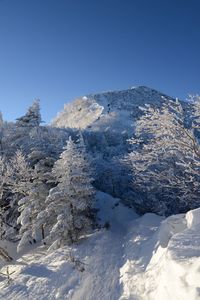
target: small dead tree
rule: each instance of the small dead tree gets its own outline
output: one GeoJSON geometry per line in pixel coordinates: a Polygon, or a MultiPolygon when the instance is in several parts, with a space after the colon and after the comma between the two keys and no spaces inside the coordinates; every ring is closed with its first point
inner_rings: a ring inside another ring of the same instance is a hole
{"type": "Polygon", "coordinates": [[[72,263],[73,263],[74,266],[76,270],[81,271],[79,272],[84,272],[85,270],[85,266],[86,264],[79,259],[74,256],[73,256],[71,252],[70,251],[66,258],[72,263]]]}
{"type": "Polygon", "coordinates": [[[13,261],[13,259],[4,248],[0,247],[0,258],[2,258],[5,262],[9,262],[13,261]]]}
{"type": "Polygon", "coordinates": [[[1,275],[5,276],[7,280],[7,284],[10,284],[12,281],[11,275],[15,273],[15,271],[10,272],[9,270],[9,266],[7,266],[6,271],[6,273],[0,272],[1,275]]]}

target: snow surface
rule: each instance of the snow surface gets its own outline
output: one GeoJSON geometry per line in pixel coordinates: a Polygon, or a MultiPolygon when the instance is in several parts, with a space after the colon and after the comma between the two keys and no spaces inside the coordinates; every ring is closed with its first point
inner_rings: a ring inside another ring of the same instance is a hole
{"type": "Polygon", "coordinates": [[[200,223],[200,208],[185,214],[172,216],[166,219],[150,213],[140,217],[132,210],[120,203],[120,199],[115,199],[104,193],[99,192],[97,195],[96,208],[99,209],[98,214],[99,222],[102,226],[109,221],[110,229],[102,228],[84,238],[77,244],[72,247],[64,247],[49,254],[44,247],[40,247],[16,258],[14,246],[10,244],[0,245],[7,248],[9,254],[15,256],[15,261],[3,266],[0,273],[5,273],[8,266],[10,273],[14,272],[11,276],[12,281],[8,282],[5,276],[0,275],[0,299],[21,300],[29,299],[40,300],[46,299],[101,300],[180,300],[195,300],[200,299],[200,239],[199,235],[200,223]]]}

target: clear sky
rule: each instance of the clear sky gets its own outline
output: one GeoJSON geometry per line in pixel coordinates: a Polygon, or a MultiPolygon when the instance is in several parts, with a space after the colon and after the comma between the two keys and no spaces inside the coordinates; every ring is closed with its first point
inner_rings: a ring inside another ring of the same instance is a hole
{"type": "Polygon", "coordinates": [[[194,0],[0,0],[0,109],[3,113],[5,119],[12,120],[24,114],[27,108],[36,97],[41,99],[42,114],[44,121],[49,122],[62,108],[64,104],[78,96],[107,90],[124,89],[132,86],[145,85],[159,90],[173,97],[186,98],[188,93],[200,93],[200,0],[194,0]]]}

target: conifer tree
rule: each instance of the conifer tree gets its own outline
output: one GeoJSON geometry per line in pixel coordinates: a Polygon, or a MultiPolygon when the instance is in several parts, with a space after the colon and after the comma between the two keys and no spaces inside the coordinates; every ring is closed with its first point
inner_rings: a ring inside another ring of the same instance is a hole
{"type": "Polygon", "coordinates": [[[94,190],[92,186],[92,177],[87,155],[82,136],[77,144],[75,144],[70,137],[67,143],[67,145],[59,160],[54,165],[52,172],[58,183],[55,188],[51,189],[46,201],[47,207],[45,213],[41,213],[39,217],[41,219],[46,216],[47,220],[45,225],[50,226],[50,232],[46,240],[48,243],[52,244],[52,247],[60,247],[65,243],[69,244],[77,241],[81,234],[85,234],[91,226],[92,222],[90,216],[90,211],[94,194],[94,190]]]}
{"type": "Polygon", "coordinates": [[[27,113],[23,116],[17,119],[16,125],[20,127],[36,127],[40,125],[41,121],[40,106],[40,102],[39,100],[35,100],[31,106],[28,109],[27,113]]]}
{"type": "MultiPolygon", "coordinates": [[[[19,207],[19,212],[20,214],[17,221],[21,225],[19,234],[21,238],[20,242],[18,246],[18,251],[20,251],[27,243],[31,243],[41,241],[44,237],[43,224],[39,223],[37,218],[40,212],[45,210],[46,206],[45,200],[48,195],[51,184],[48,183],[48,180],[51,179],[50,171],[52,162],[51,158],[41,158],[41,154],[39,151],[38,153],[34,152],[34,158],[37,162],[37,153],[38,155],[38,162],[34,165],[34,169],[28,167],[27,169],[29,173],[27,175],[26,190],[23,195],[25,196],[18,201],[19,207]]],[[[22,180],[23,176],[21,176],[21,182],[18,183],[18,186],[24,186],[24,182],[22,180]]]]}

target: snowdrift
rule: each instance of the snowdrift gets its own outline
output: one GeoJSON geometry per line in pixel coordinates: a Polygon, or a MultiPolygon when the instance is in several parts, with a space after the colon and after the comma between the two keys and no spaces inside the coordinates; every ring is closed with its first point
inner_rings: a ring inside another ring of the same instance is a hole
{"type": "MultiPolygon", "coordinates": [[[[161,221],[154,234],[145,238],[145,234],[146,228],[154,230],[155,222],[158,217],[147,214],[140,218],[139,223],[140,228],[134,240],[129,240],[127,244],[128,252],[133,251],[133,258],[127,261],[121,269],[121,282],[123,285],[123,293],[120,299],[165,300],[173,299],[174,300],[195,300],[200,299],[200,239],[199,235],[200,227],[200,209],[196,209],[188,212],[186,215],[182,214],[169,217],[165,220],[161,221]]],[[[135,236],[135,231],[133,233],[128,236],[135,236]]]]}
{"type": "Polygon", "coordinates": [[[78,300],[82,299],[93,300],[170,300],[200,300],[200,239],[199,235],[200,225],[200,209],[190,211],[186,214],[175,215],[166,219],[151,213],[146,214],[140,217],[131,209],[123,205],[120,200],[99,192],[96,199],[96,206],[98,210],[98,220],[102,227],[72,247],[64,247],[48,254],[44,248],[33,249],[20,257],[15,256],[13,245],[7,245],[7,251],[16,259],[12,262],[6,263],[1,269],[1,273],[5,274],[8,266],[11,279],[8,283],[6,276],[0,274],[0,299],[11,300],[42,300],[69,299],[78,300]],[[110,225],[104,227],[105,223],[110,225]]]}

